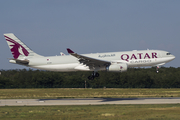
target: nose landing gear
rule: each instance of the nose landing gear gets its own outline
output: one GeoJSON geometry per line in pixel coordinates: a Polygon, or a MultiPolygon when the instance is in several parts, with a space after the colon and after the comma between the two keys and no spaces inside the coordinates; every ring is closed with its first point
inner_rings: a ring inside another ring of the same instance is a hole
{"type": "Polygon", "coordinates": [[[88,76],[89,81],[90,80],[92,80],[96,77],[99,77],[99,73],[93,71],[92,75],[90,76],[88,76]]]}
{"type": "Polygon", "coordinates": [[[156,71],[158,74],[159,70],[158,71],[159,67],[159,66],[156,67],[156,71]]]}

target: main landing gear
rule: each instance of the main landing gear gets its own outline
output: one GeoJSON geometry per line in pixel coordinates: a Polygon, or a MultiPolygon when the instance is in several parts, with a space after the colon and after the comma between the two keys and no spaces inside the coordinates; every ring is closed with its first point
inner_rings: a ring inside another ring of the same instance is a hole
{"type": "Polygon", "coordinates": [[[90,76],[88,76],[89,81],[90,80],[92,80],[96,77],[99,77],[99,73],[93,71],[92,75],[90,76]]]}

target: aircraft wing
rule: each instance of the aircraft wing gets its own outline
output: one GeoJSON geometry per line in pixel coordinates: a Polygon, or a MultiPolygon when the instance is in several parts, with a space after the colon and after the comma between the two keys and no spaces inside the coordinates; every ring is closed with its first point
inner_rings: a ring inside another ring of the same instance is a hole
{"type": "Polygon", "coordinates": [[[79,62],[84,64],[90,67],[90,68],[93,67],[98,67],[107,66],[111,64],[111,62],[97,59],[85,56],[75,53],[71,50],[72,49],[67,48],[68,53],[77,58],[78,58],[79,62]]]}

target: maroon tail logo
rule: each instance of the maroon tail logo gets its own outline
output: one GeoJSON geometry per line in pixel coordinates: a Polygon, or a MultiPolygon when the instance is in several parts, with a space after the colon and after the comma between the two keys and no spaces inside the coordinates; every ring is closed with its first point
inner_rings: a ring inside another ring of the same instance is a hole
{"type": "Polygon", "coordinates": [[[29,52],[21,45],[17,42],[10,38],[6,36],[5,35],[5,39],[9,42],[13,43],[13,45],[9,45],[13,48],[10,49],[12,53],[14,58],[16,59],[20,56],[18,55],[23,55],[24,54],[26,56],[30,55],[29,54],[29,52]],[[23,52],[20,52],[20,50],[21,48],[22,50],[21,51],[23,52]]]}

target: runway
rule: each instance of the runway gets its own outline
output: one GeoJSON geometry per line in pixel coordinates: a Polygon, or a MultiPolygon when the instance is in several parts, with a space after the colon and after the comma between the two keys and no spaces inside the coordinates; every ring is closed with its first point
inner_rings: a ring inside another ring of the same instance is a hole
{"type": "Polygon", "coordinates": [[[95,105],[112,104],[175,104],[180,103],[180,97],[176,98],[170,97],[172,98],[85,98],[67,99],[4,99],[0,100],[0,106],[43,106],[60,105],[95,105]]]}

